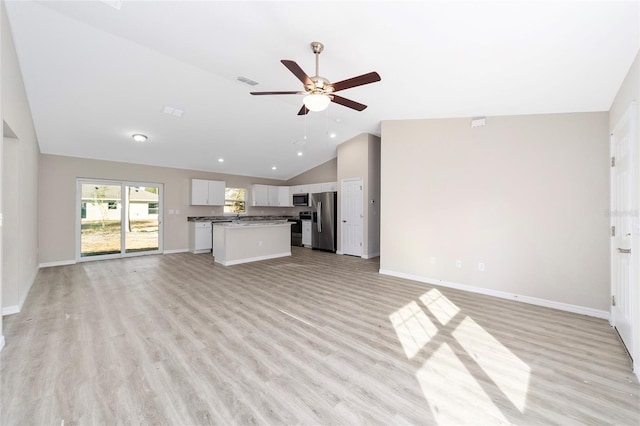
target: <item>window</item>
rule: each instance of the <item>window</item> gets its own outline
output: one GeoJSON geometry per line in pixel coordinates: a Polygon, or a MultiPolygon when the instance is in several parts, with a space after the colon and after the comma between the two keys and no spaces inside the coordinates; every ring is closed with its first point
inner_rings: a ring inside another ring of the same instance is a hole
{"type": "Polygon", "coordinates": [[[118,202],[116,201],[109,201],[108,204],[108,209],[110,210],[114,210],[118,208],[118,202]]]}
{"type": "Polygon", "coordinates": [[[246,214],[246,188],[225,188],[225,199],[224,214],[246,214]]]}
{"type": "Polygon", "coordinates": [[[148,203],[148,214],[151,215],[153,214],[156,215],[158,214],[158,209],[159,203],[148,203]]]}

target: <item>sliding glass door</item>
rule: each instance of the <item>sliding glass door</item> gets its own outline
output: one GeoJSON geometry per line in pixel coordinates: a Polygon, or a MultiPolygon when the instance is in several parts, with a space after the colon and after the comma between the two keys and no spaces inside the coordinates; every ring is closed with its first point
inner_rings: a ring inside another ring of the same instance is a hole
{"type": "Polygon", "coordinates": [[[162,184],[149,183],[78,179],[77,185],[78,199],[78,260],[121,257],[129,255],[159,253],[161,250],[162,234],[162,184]]]}

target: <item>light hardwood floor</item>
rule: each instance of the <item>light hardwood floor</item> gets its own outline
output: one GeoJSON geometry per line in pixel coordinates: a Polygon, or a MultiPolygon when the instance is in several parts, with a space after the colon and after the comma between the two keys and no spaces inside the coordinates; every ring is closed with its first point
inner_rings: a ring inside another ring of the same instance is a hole
{"type": "Polygon", "coordinates": [[[378,261],[294,248],[292,257],[227,267],[217,265],[209,255],[175,254],[102,261],[41,269],[22,312],[4,319],[6,346],[0,353],[0,419],[3,425],[140,424],[484,424],[640,424],[640,388],[617,336],[604,320],[378,275],[378,261]]]}

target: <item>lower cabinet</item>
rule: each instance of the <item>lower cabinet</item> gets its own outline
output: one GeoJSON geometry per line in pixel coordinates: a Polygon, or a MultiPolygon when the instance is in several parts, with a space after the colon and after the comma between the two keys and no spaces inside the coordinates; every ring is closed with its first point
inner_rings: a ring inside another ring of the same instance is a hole
{"type": "Polygon", "coordinates": [[[312,231],[312,221],[308,220],[303,220],[302,223],[302,244],[305,246],[311,246],[312,244],[311,229],[312,231]]]}
{"type": "Polygon", "coordinates": [[[212,226],[211,222],[189,222],[189,251],[196,254],[203,253],[208,253],[212,251],[212,226]]]}

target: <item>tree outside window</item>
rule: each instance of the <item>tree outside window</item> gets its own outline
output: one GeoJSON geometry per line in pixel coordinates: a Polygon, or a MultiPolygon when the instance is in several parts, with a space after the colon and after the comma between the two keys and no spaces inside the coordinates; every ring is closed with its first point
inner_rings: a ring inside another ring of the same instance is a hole
{"type": "Polygon", "coordinates": [[[224,214],[246,214],[246,188],[225,188],[225,199],[224,214]]]}

